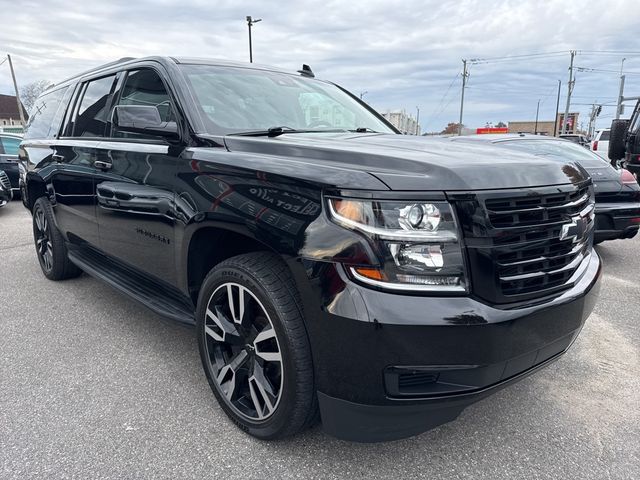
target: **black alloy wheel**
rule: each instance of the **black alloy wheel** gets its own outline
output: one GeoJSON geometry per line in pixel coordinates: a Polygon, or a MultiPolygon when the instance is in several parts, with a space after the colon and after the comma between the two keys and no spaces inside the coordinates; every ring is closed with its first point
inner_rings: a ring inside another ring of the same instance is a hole
{"type": "Polygon", "coordinates": [[[55,223],[52,207],[48,199],[44,197],[40,197],[35,202],[32,213],[33,217],[33,233],[37,256],[43,273],[48,279],[56,281],[76,277],[81,274],[81,270],[69,260],[67,249],[64,238],[58,229],[55,223]]]}
{"type": "Polygon", "coordinates": [[[259,300],[247,287],[234,283],[223,283],[213,293],[208,302],[204,327],[207,337],[206,346],[211,369],[219,388],[232,408],[240,415],[250,420],[263,420],[271,416],[277,407],[282,393],[283,373],[282,356],[276,332],[267,312],[259,300]]]}
{"type": "Polygon", "coordinates": [[[45,274],[52,271],[53,267],[53,245],[51,239],[51,226],[45,214],[44,209],[40,208],[36,208],[34,212],[34,236],[38,258],[45,274]]]}
{"type": "Polygon", "coordinates": [[[302,315],[301,300],[289,268],[279,256],[268,252],[253,252],[232,257],[216,265],[205,278],[200,290],[196,315],[199,350],[205,373],[212,390],[224,412],[244,431],[260,439],[276,439],[295,434],[316,422],[319,417],[310,344],[302,315]]]}

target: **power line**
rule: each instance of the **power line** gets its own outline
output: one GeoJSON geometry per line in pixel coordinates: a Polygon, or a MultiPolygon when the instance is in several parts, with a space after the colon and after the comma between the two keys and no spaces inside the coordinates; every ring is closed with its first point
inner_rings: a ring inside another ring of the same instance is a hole
{"type": "Polygon", "coordinates": [[[457,73],[456,74],[453,79],[442,96],[438,104],[434,109],[430,116],[428,117],[428,121],[424,123],[426,125],[439,116],[444,110],[448,104],[443,106],[444,101],[452,87],[460,75],[461,74],[457,73]],[[438,110],[438,109],[442,106],[442,109],[438,110]]]}
{"type": "Polygon", "coordinates": [[[526,54],[516,55],[511,55],[498,57],[478,58],[473,58],[469,60],[469,63],[475,65],[483,63],[489,63],[507,61],[524,59],[528,59],[536,57],[540,58],[551,57],[555,56],[566,55],[567,51],[558,51],[554,52],[546,52],[526,54]]]}
{"type": "Polygon", "coordinates": [[[582,55],[586,54],[587,55],[591,55],[595,54],[596,55],[600,54],[605,55],[640,55],[640,51],[633,51],[611,50],[578,50],[578,54],[582,55]]]}
{"type": "MultiPolygon", "coordinates": [[[[614,70],[600,69],[588,67],[573,67],[577,70],[581,72],[585,72],[590,73],[588,72],[603,73],[611,73],[620,74],[620,70],[614,70]]],[[[627,75],[640,75],[640,72],[631,72],[625,71],[624,74],[627,75]]]]}

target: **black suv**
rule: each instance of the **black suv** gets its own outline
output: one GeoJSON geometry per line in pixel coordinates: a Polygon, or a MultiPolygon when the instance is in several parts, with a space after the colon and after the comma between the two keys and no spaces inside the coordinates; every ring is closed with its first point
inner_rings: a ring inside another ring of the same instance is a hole
{"type": "Polygon", "coordinates": [[[453,419],[469,404],[557,359],[572,344],[595,303],[601,268],[597,254],[592,250],[594,201],[591,180],[580,166],[487,145],[456,144],[446,140],[402,135],[358,98],[332,83],[315,79],[308,66],[294,74],[267,67],[202,60],[153,57],[118,61],[55,85],[37,101],[21,150],[36,167],[26,174],[26,203],[31,211],[38,259],[46,278],[60,280],[86,272],[103,280],[162,315],[196,326],[204,372],[223,409],[244,431],[267,440],[297,433],[320,417],[326,431],[338,437],[360,441],[380,441],[413,435],[453,419]]]}

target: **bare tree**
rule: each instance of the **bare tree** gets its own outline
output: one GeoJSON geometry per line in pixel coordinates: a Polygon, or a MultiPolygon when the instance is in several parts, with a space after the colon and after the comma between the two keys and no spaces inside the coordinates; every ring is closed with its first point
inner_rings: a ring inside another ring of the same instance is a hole
{"type": "Polygon", "coordinates": [[[458,132],[459,124],[460,123],[454,122],[449,122],[446,128],[439,133],[442,134],[455,134],[458,132]]]}
{"type": "Polygon", "coordinates": [[[46,90],[52,83],[47,80],[39,80],[23,86],[20,90],[20,98],[27,112],[31,112],[36,100],[40,94],[46,90]]]}

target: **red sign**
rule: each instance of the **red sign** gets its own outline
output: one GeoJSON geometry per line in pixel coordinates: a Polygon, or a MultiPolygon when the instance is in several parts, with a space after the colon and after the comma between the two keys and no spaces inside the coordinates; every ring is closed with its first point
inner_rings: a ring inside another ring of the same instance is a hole
{"type": "Polygon", "coordinates": [[[476,130],[476,134],[504,134],[508,133],[508,127],[485,127],[483,128],[477,128],[476,130]]]}

